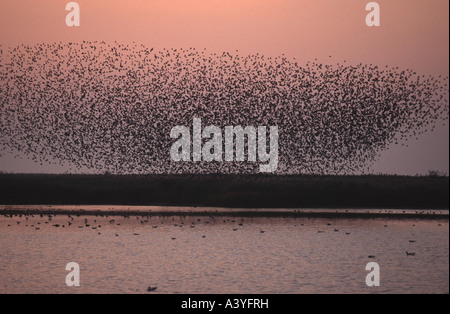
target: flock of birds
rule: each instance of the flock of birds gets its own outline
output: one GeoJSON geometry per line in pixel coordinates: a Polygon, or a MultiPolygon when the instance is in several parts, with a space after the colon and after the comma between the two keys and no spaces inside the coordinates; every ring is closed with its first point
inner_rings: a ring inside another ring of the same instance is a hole
{"type": "MultiPolygon", "coordinates": [[[[123,218],[122,222],[133,219],[131,215],[127,214],[122,214],[117,217],[109,217],[109,215],[97,215],[93,217],[82,217],[79,213],[67,214],[67,223],[63,223],[58,218],[59,224],[52,221],[58,215],[52,214],[8,214],[4,213],[3,216],[12,221],[6,225],[11,228],[15,220],[15,224],[39,230],[45,225],[57,228],[73,228],[78,226],[78,229],[91,229],[99,235],[102,235],[102,223],[114,226],[122,226],[118,218],[123,218]]],[[[161,225],[170,225],[176,228],[194,228],[199,225],[204,224],[216,223],[231,224],[233,228],[229,230],[236,232],[247,223],[246,218],[232,217],[219,217],[214,215],[200,218],[182,215],[178,217],[143,215],[141,216],[136,216],[136,220],[142,225],[151,224],[153,229],[157,229],[161,225]],[[154,223],[157,218],[157,224],[154,223]]],[[[323,234],[330,231],[338,234],[341,230],[337,228],[331,223],[327,223],[326,227],[332,229],[318,229],[317,234],[323,234]]],[[[305,223],[296,223],[293,227],[304,227],[305,223]]],[[[415,256],[417,253],[405,251],[407,256],[415,256]]],[[[262,235],[267,232],[260,227],[259,231],[262,235]]],[[[248,222],[253,223],[254,218],[247,218],[248,222]]],[[[409,240],[410,245],[416,243],[416,240],[409,240]]],[[[343,232],[346,236],[350,236],[352,232],[343,232]]],[[[377,257],[373,255],[369,255],[369,260],[377,257]]],[[[119,233],[115,232],[113,236],[120,237],[119,233]]],[[[132,236],[140,236],[140,234],[135,232],[132,236]]],[[[171,237],[171,240],[177,240],[177,237],[171,237]]],[[[201,238],[205,239],[206,235],[202,234],[201,238]]],[[[388,224],[383,226],[387,228],[388,224]]]]}
{"type": "Polygon", "coordinates": [[[349,174],[366,170],[390,144],[404,145],[407,139],[433,130],[439,121],[443,123],[448,119],[448,78],[421,75],[411,70],[383,67],[370,64],[323,64],[316,60],[302,65],[285,56],[269,57],[260,54],[243,56],[237,52],[218,54],[196,49],[167,49],[156,51],[143,45],[83,41],[78,43],[52,43],[0,48],[0,153],[16,154],[18,159],[24,156],[42,164],[61,164],[70,172],[89,170],[96,173],[132,174],[157,173],[258,173],[258,164],[245,162],[177,163],[170,159],[170,148],[174,140],[170,138],[170,130],[177,125],[191,126],[194,118],[202,118],[202,125],[231,126],[279,126],[279,174],[349,174]]]}
{"type": "MultiPolygon", "coordinates": [[[[65,216],[56,214],[16,214],[5,213],[1,214],[7,219],[14,220],[17,225],[22,225],[41,231],[41,227],[47,225],[56,228],[65,228],[76,227],[79,229],[91,229],[95,231],[101,236],[102,227],[101,222],[113,226],[122,226],[118,218],[122,218],[122,222],[131,219],[132,215],[128,214],[123,214],[111,217],[107,214],[97,214],[94,218],[82,217],[80,213],[68,214],[66,223],[61,222],[61,219],[58,219],[59,223],[56,223],[52,220],[57,216],[65,216]]],[[[152,224],[152,228],[156,229],[161,225],[168,225],[167,222],[174,227],[180,228],[184,227],[193,228],[203,223],[207,225],[211,223],[219,223],[219,218],[215,216],[209,216],[205,218],[191,217],[190,221],[186,220],[187,216],[182,215],[178,217],[179,222],[175,221],[175,217],[164,216],[160,215],[155,216],[148,214],[140,216],[136,216],[136,220],[142,225],[152,224]],[[152,218],[159,219],[157,225],[152,218]]],[[[232,230],[236,231],[244,225],[245,218],[234,218],[223,218],[221,222],[233,224],[232,230]]],[[[15,223],[8,223],[6,227],[11,227],[15,223]]],[[[260,233],[265,233],[264,229],[260,229],[260,233]]],[[[139,236],[139,233],[133,233],[134,236],[139,236]]],[[[119,233],[115,233],[115,237],[119,237],[119,233]]],[[[171,237],[172,240],[176,240],[176,237],[171,237]]],[[[202,235],[202,238],[206,238],[206,235],[202,235]]],[[[252,217],[249,221],[253,221],[252,217]]]]}

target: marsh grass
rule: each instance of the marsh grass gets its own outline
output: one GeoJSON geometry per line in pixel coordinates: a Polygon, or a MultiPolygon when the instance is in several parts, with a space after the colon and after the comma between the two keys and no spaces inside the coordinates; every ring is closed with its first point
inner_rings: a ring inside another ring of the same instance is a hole
{"type": "Polygon", "coordinates": [[[362,176],[310,176],[234,175],[94,175],[9,174],[0,174],[0,203],[5,205],[14,204],[27,205],[31,204],[80,205],[185,205],[242,208],[393,208],[428,209],[449,209],[449,178],[442,176],[417,176],[413,177],[376,175],[362,176]]]}

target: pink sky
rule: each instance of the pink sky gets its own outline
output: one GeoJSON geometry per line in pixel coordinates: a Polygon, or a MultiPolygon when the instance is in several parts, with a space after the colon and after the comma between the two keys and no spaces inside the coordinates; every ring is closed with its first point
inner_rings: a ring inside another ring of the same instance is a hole
{"type": "MultiPolygon", "coordinates": [[[[367,0],[135,0],[77,0],[81,8],[81,26],[69,28],[65,24],[67,0],[0,0],[0,44],[7,46],[59,41],[72,42],[88,40],[128,42],[135,41],[157,49],[168,48],[206,48],[211,52],[233,51],[238,50],[242,54],[260,53],[273,56],[282,54],[297,59],[300,64],[316,59],[320,61],[333,63],[345,60],[351,63],[373,63],[381,66],[388,65],[392,67],[410,68],[424,74],[449,76],[449,0],[378,0],[381,7],[381,27],[367,27],[365,23],[367,0]]],[[[409,148],[391,147],[374,167],[374,171],[406,173],[423,172],[429,169],[439,169],[448,172],[449,149],[448,124],[438,127],[434,133],[425,135],[417,141],[411,143],[409,148]]],[[[0,162],[0,170],[9,169],[14,160],[2,158],[0,162]]]]}
{"type": "Polygon", "coordinates": [[[336,61],[343,60],[413,68],[419,71],[444,74],[448,74],[449,36],[449,0],[380,0],[381,12],[381,28],[370,28],[365,25],[366,7],[368,0],[193,0],[79,0],[81,11],[81,27],[70,28],[65,25],[65,6],[69,0],[2,0],[0,6],[0,42],[6,45],[41,42],[91,40],[120,41],[134,41],[158,48],[170,48],[193,47],[221,51],[238,51],[245,54],[258,52],[268,55],[279,55],[283,53],[298,60],[325,59],[331,54],[336,61]]]}

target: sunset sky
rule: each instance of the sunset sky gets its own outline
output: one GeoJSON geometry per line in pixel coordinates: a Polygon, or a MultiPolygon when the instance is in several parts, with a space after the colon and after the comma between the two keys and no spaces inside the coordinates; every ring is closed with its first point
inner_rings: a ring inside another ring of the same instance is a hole
{"type": "MultiPolygon", "coordinates": [[[[449,0],[377,0],[381,8],[381,27],[367,27],[365,23],[367,0],[145,0],[78,0],[81,10],[81,26],[68,28],[65,23],[67,0],[0,0],[0,43],[3,47],[46,42],[76,42],[87,40],[129,42],[134,41],[157,49],[168,48],[206,48],[209,52],[237,51],[241,54],[262,54],[270,56],[284,55],[297,59],[300,65],[316,58],[323,63],[335,63],[345,61],[354,64],[363,63],[413,69],[422,74],[449,76],[449,0]]],[[[423,135],[417,141],[409,140],[409,147],[391,147],[373,167],[373,172],[408,174],[425,173],[431,169],[449,172],[449,125],[440,123],[435,132],[423,135]]],[[[38,172],[63,170],[52,168],[40,168],[31,161],[18,161],[9,156],[3,156],[0,160],[0,171],[38,172]]]]}

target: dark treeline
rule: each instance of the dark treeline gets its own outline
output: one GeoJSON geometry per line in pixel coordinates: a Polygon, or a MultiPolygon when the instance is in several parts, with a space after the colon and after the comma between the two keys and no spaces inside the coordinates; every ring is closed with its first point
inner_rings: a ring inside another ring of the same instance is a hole
{"type": "Polygon", "coordinates": [[[357,176],[285,176],[263,175],[127,175],[123,176],[103,175],[50,175],[0,174],[0,204],[9,205],[51,204],[63,205],[185,205],[244,208],[376,208],[445,209],[449,209],[449,177],[357,176]]]}

